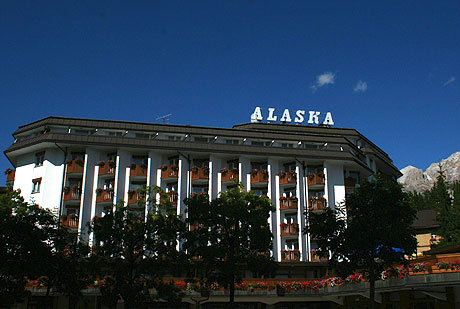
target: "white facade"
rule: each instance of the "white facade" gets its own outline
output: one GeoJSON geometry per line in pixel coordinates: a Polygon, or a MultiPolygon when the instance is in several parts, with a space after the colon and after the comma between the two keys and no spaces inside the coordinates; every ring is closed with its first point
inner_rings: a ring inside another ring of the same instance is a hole
{"type": "Polygon", "coordinates": [[[103,216],[105,210],[122,200],[135,211],[145,213],[148,209],[138,209],[136,190],[148,186],[159,186],[171,194],[171,200],[177,203],[177,214],[185,216],[187,211],[183,200],[192,194],[203,192],[215,199],[221,192],[236,184],[229,178],[238,178],[246,190],[252,190],[258,194],[266,194],[272,201],[276,209],[270,216],[271,229],[273,233],[273,255],[275,260],[286,262],[303,261],[320,262],[314,253],[315,241],[302,232],[309,211],[320,211],[325,207],[334,207],[343,201],[347,190],[352,190],[356,178],[369,176],[379,167],[395,172],[389,158],[387,163],[382,151],[372,144],[372,153],[365,151],[352,143],[363,143],[363,137],[355,131],[355,141],[351,135],[341,139],[336,137],[338,129],[328,136],[327,128],[307,127],[310,132],[292,137],[291,126],[287,126],[288,131],[281,134],[279,124],[273,132],[271,124],[253,124],[261,134],[250,128],[225,129],[162,125],[151,125],[137,131],[132,129],[133,123],[113,122],[106,123],[102,131],[100,121],[87,121],[64,118],[48,118],[41,121],[43,125],[26,125],[13,134],[17,140],[5,153],[16,167],[13,189],[20,189],[25,199],[50,209],[61,217],[64,224],[80,235],[83,240],[90,240],[91,236],[87,234],[87,225],[96,216],[103,216]],[[37,130],[43,141],[30,144],[27,137],[37,130]],[[319,142],[315,130],[321,131],[327,143],[319,142]],[[331,141],[337,140],[337,146],[324,146],[331,141]],[[310,144],[304,139],[315,139],[310,144]],[[124,124],[127,129],[119,130],[124,124]]]}

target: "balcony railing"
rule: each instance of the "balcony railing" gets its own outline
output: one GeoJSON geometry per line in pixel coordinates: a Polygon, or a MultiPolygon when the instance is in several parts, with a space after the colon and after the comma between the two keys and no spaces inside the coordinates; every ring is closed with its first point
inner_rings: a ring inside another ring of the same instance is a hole
{"type": "Polygon", "coordinates": [[[288,172],[279,172],[279,183],[282,184],[295,184],[297,180],[296,177],[296,173],[292,171],[288,172]]]}
{"type": "Polygon", "coordinates": [[[96,202],[99,203],[113,203],[114,192],[113,189],[97,189],[96,192],[96,202]]]}
{"type": "Polygon", "coordinates": [[[322,257],[318,255],[316,250],[311,250],[310,253],[310,262],[327,262],[328,260],[328,258],[324,257],[322,257]]]}
{"type": "Polygon", "coordinates": [[[70,187],[65,187],[64,190],[64,201],[79,201],[81,198],[81,189],[80,187],[76,187],[68,188],[70,187]]]}
{"type": "Polygon", "coordinates": [[[221,170],[221,182],[239,181],[239,173],[238,169],[234,168],[235,169],[227,169],[225,168],[221,170]]]}
{"type": "Polygon", "coordinates": [[[145,164],[136,164],[132,163],[130,167],[130,177],[147,177],[147,165],[145,164]]]}
{"type": "Polygon", "coordinates": [[[172,178],[178,178],[178,166],[175,164],[171,165],[165,165],[161,166],[161,179],[172,178]]]}
{"type": "Polygon", "coordinates": [[[178,193],[174,191],[169,191],[171,192],[164,193],[166,194],[161,197],[161,202],[162,204],[168,202],[172,204],[172,206],[177,206],[178,198],[178,193]]]}
{"type": "Polygon", "coordinates": [[[281,250],[281,261],[284,262],[300,261],[300,251],[296,249],[292,250],[281,250]]]}
{"type": "Polygon", "coordinates": [[[70,214],[72,215],[65,215],[61,216],[61,223],[62,227],[68,228],[71,229],[77,229],[78,227],[79,220],[77,216],[74,214],[70,214]]]}
{"type": "Polygon", "coordinates": [[[281,197],[280,200],[280,210],[293,209],[297,209],[298,205],[298,201],[297,198],[285,198],[281,197]]]}
{"type": "Polygon", "coordinates": [[[5,172],[7,176],[7,178],[6,182],[9,183],[13,183],[15,178],[15,170],[11,169],[7,169],[5,172]]]}
{"type": "Polygon", "coordinates": [[[79,174],[83,173],[84,162],[82,159],[76,158],[78,159],[71,160],[67,160],[66,163],[66,173],[69,174],[79,174]]]}
{"type": "Polygon", "coordinates": [[[323,173],[317,173],[313,174],[308,174],[307,177],[307,181],[309,186],[318,185],[324,185],[325,181],[325,177],[323,173]]]}
{"type": "Polygon", "coordinates": [[[139,201],[144,202],[146,197],[145,193],[140,193],[136,191],[129,191],[128,194],[128,203],[129,205],[133,205],[138,204],[139,201]]]}
{"type": "Polygon", "coordinates": [[[298,225],[295,223],[288,224],[284,223],[282,223],[281,225],[280,223],[281,236],[297,236],[298,234],[298,225]]]}
{"type": "Polygon", "coordinates": [[[316,198],[310,197],[308,201],[308,206],[309,210],[315,211],[320,210],[325,210],[326,208],[326,199],[323,197],[316,198]]]}
{"type": "Polygon", "coordinates": [[[256,170],[252,170],[250,174],[251,176],[251,183],[267,183],[268,181],[268,171],[266,170],[262,170],[260,171],[256,170]]]}
{"type": "Polygon", "coordinates": [[[192,174],[192,181],[195,180],[205,180],[209,179],[209,167],[193,167],[191,168],[192,174]]]}
{"type": "Polygon", "coordinates": [[[105,162],[102,161],[98,162],[99,167],[100,167],[99,171],[99,175],[101,176],[105,176],[110,175],[108,176],[115,175],[116,164],[114,161],[110,160],[109,160],[105,162]]]}

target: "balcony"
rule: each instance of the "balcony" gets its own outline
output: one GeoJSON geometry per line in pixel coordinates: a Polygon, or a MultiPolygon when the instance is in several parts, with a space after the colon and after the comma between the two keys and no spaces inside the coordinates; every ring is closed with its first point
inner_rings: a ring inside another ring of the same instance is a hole
{"type": "Polygon", "coordinates": [[[297,179],[296,177],[296,173],[293,171],[289,171],[291,172],[279,172],[279,183],[280,185],[287,184],[296,184],[297,179]]]}
{"type": "Polygon", "coordinates": [[[160,201],[161,201],[161,204],[168,203],[169,203],[174,207],[176,207],[178,202],[178,193],[174,191],[172,191],[162,194],[160,201]]]}
{"type": "Polygon", "coordinates": [[[251,176],[251,184],[262,183],[268,183],[268,171],[266,170],[261,170],[259,171],[255,169],[253,169],[250,174],[251,176]]]}
{"type": "Polygon", "coordinates": [[[280,210],[286,210],[290,209],[297,210],[298,206],[298,199],[289,197],[288,198],[282,197],[280,199],[280,210]]]}
{"type": "Polygon", "coordinates": [[[69,174],[82,174],[83,172],[84,166],[84,162],[82,159],[78,158],[77,158],[73,160],[66,160],[66,173],[69,174]]]}
{"type": "Polygon", "coordinates": [[[162,165],[161,168],[161,179],[177,179],[178,177],[178,166],[175,164],[171,165],[162,165]]]}
{"type": "Polygon", "coordinates": [[[328,258],[319,256],[317,253],[317,250],[311,250],[310,253],[310,262],[328,262],[328,258]]]}
{"type": "Polygon", "coordinates": [[[113,204],[114,193],[113,189],[104,189],[98,188],[96,191],[96,203],[106,203],[113,204]]]}
{"type": "Polygon", "coordinates": [[[146,178],[147,176],[147,165],[145,164],[138,164],[132,163],[130,166],[130,177],[133,178],[146,178]]]}
{"type": "Polygon", "coordinates": [[[280,228],[281,236],[298,236],[298,225],[295,223],[288,224],[286,223],[282,223],[281,225],[280,223],[280,228]]]}
{"type": "Polygon", "coordinates": [[[300,261],[300,251],[297,249],[293,249],[295,250],[281,250],[281,262],[291,262],[300,261]]]}
{"type": "MultiPolygon", "coordinates": [[[[142,193],[135,191],[132,190],[128,191],[128,205],[136,206],[140,203],[145,203],[146,196],[144,191],[142,193]]],[[[143,204],[142,207],[144,206],[143,204]]]]}
{"type": "Polygon", "coordinates": [[[81,197],[81,189],[79,186],[75,186],[71,188],[69,187],[64,187],[64,201],[80,201],[81,197]]]}
{"type": "Polygon", "coordinates": [[[104,161],[100,161],[96,164],[100,167],[99,170],[99,176],[105,176],[103,177],[112,176],[114,177],[115,174],[116,164],[114,161],[110,160],[109,160],[105,162],[104,161]]]}
{"type": "Polygon", "coordinates": [[[78,227],[79,220],[77,216],[74,214],[70,214],[72,215],[62,215],[61,218],[61,226],[70,229],[77,229],[78,227]]]}
{"type": "Polygon", "coordinates": [[[228,169],[224,168],[222,169],[221,170],[221,182],[225,183],[226,182],[234,182],[234,181],[238,182],[239,180],[239,170],[235,168],[231,169],[228,169]]]}
{"type": "Polygon", "coordinates": [[[326,209],[326,199],[323,197],[310,197],[308,201],[308,206],[309,210],[314,211],[321,211],[326,209]]]}
{"type": "Polygon", "coordinates": [[[314,174],[308,174],[307,177],[308,186],[320,186],[324,185],[325,181],[325,175],[322,173],[316,173],[314,174]]]}
{"type": "Polygon", "coordinates": [[[192,181],[202,180],[206,180],[206,182],[209,178],[209,167],[205,166],[203,167],[193,167],[191,168],[192,176],[192,181]]]}
{"type": "Polygon", "coordinates": [[[15,170],[8,168],[7,168],[5,172],[6,176],[7,174],[7,179],[6,181],[7,183],[11,183],[11,185],[14,181],[15,177],[15,170]]]}

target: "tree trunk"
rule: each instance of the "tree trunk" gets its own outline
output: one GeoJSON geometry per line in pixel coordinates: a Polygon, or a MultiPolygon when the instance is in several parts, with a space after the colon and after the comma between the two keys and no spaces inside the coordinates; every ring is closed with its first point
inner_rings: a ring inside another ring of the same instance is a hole
{"type": "Polygon", "coordinates": [[[235,277],[233,274],[231,277],[230,289],[230,293],[229,298],[230,296],[229,308],[232,309],[234,307],[234,303],[235,285],[235,277]]]}
{"type": "Polygon", "coordinates": [[[375,307],[375,285],[374,262],[375,264],[373,257],[370,264],[369,280],[370,286],[370,309],[374,309],[375,307]]]}

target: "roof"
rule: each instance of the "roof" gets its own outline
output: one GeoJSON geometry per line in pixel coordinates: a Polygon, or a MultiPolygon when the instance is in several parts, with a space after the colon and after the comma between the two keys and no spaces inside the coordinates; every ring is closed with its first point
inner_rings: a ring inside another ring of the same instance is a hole
{"type": "Polygon", "coordinates": [[[439,224],[436,220],[437,215],[437,211],[430,209],[426,209],[428,210],[422,210],[418,211],[415,219],[412,225],[412,226],[415,230],[434,229],[438,228],[439,224]]]}

